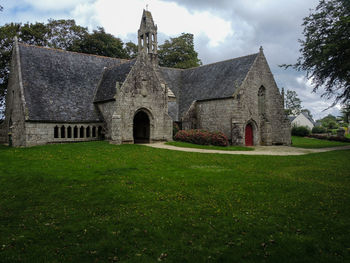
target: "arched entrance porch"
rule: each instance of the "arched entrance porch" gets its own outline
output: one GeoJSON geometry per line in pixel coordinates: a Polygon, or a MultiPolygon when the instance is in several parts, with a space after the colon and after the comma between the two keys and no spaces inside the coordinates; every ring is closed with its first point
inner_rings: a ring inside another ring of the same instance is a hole
{"type": "Polygon", "coordinates": [[[149,143],[150,141],[150,119],[147,113],[142,110],[139,110],[135,115],[133,121],[133,135],[134,143],[149,143]]]}

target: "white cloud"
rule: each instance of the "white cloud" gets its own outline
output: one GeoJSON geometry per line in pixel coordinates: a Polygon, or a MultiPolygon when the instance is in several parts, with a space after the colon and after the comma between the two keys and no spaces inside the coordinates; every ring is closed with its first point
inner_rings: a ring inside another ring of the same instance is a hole
{"type": "Polygon", "coordinates": [[[64,10],[71,9],[78,5],[79,4],[84,3],[91,2],[91,0],[23,0],[23,3],[28,5],[37,10],[47,10],[51,11],[56,10],[64,10]]]}
{"type": "Polygon", "coordinates": [[[140,23],[142,11],[146,6],[147,2],[149,5],[149,9],[152,13],[155,22],[158,26],[158,32],[171,36],[177,36],[184,32],[192,33],[196,35],[205,34],[210,40],[209,45],[213,47],[225,42],[226,38],[233,34],[230,21],[227,21],[206,11],[200,11],[191,13],[186,9],[174,3],[155,0],[146,1],[142,0],[117,1],[113,0],[98,0],[91,4],[81,3],[74,8],[72,14],[78,22],[82,22],[88,25],[97,25],[102,26],[109,32],[124,39],[131,33],[137,32],[140,23]]]}

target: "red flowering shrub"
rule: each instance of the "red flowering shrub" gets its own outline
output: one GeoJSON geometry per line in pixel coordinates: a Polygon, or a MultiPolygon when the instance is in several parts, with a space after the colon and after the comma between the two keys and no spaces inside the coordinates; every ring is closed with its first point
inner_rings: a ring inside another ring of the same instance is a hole
{"type": "Polygon", "coordinates": [[[346,142],[350,142],[350,139],[345,137],[333,136],[324,135],[318,134],[312,134],[308,136],[308,137],[320,139],[334,141],[346,142]]]}
{"type": "Polygon", "coordinates": [[[211,132],[204,130],[181,130],[176,133],[174,139],[177,141],[187,142],[190,143],[204,145],[226,146],[228,145],[228,140],[226,136],[226,135],[221,132],[211,132]]]}

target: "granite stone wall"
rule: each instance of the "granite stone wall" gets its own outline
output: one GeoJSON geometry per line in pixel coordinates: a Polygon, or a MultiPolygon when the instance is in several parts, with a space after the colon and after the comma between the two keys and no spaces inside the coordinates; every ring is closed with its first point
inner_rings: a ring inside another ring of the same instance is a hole
{"type": "Polygon", "coordinates": [[[216,131],[220,131],[224,133],[231,140],[231,120],[234,109],[234,100],[231,98],[227,99],[214,100],[202,101],[198,101],[196,105],[197,121],[197,129],[205,129],[213,132],[216,131]]]}
{"type": "Polygon", "coordinates": [[[118,89],[115,97],[116,99],[115,110],[112,117],[112,140],[116,143],[134,143],[133,133],[134,117],[138,111],[144,111],[147,115],[150,121],[150,141],[167,141],[172,140],[172,120],[168,113],[168,100],[167,87],[161,80],[157,74],[155,67],[151,62],[145,53],[141,53],[136,62],[122,86],[118,89]]]}
{"type": "Polygon", "coordinates": [[[25,131],[26,145],[27,146],[41,145],[51,143],[74,142],[86,141],[101,140],[103,137],[103,133],[104,123],[50,123],[28,122],[24,123],[26,127],[25,131]]]}
{"type": "Polygon", "coordinates": [[[19,56],[18,45],[14,45],[14,48],[12,53],[11,68],[11,72],[7,89],[4,128],[5,134],[11,133],[13,144],[14,147],[22,146],[26,146],[25,129],[26,110],[21,73],[20,61],[19,56]]]}
{"type": "Polygon", "coordinates": [[[108,102],[104,102],[98,103],[96,104],[100,112],[103,117],[105,125],[105,137],[107,140],[111,140],[112,136],[112,119],[114,111],[116,107],[116,102],[114,101],[106,101],[108,102]]]}
{"type": "Polygon", "coordinates": [[[291,141],[290,126],[290,122],[284,112],[283,101],[282,97],[276,84],[265,57],[262,51],[261,51],[254,64],[248,73],[240,88],[235,95],[238,101],[238,105],[242,109],[236,113],[233,119],[238,120],[244,128],[250,120],[255,123],[257,130],[256,137],[260,136],[260,139],[256,142],[261,145],[275,145],[277,144],[290,145],[291,141]],[[262,87],[265,90],[263,112],[261,110],[261,104],[259,107],[259,91],[262,87]]]}
{"type": "Polygon", "coordinates": [[[240,87],[232,94],[232,98],[205,100],[193,102],[189,109],[182,119],[182,125],[183,129],[204,129],[212,131],[220,131],[226,134],[233,145],[245,145],[245,129],[249,123],[253,129],[253,141],[254,145],[290,145],[291,141],[290,127],[290,123],[284,112],[282,97],[275,82],[264,55],[261,51],[240,87]]]}

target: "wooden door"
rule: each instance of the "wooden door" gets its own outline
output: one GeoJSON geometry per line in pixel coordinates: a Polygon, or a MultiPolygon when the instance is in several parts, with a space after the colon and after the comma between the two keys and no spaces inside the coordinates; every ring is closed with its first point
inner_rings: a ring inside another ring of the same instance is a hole
{"type": "Polygon", "coordinates": [[[251,124],[247,124],[246,126],[245,133],[245,145],[248,146],[253,146],[253,129],[251,124]]]}

